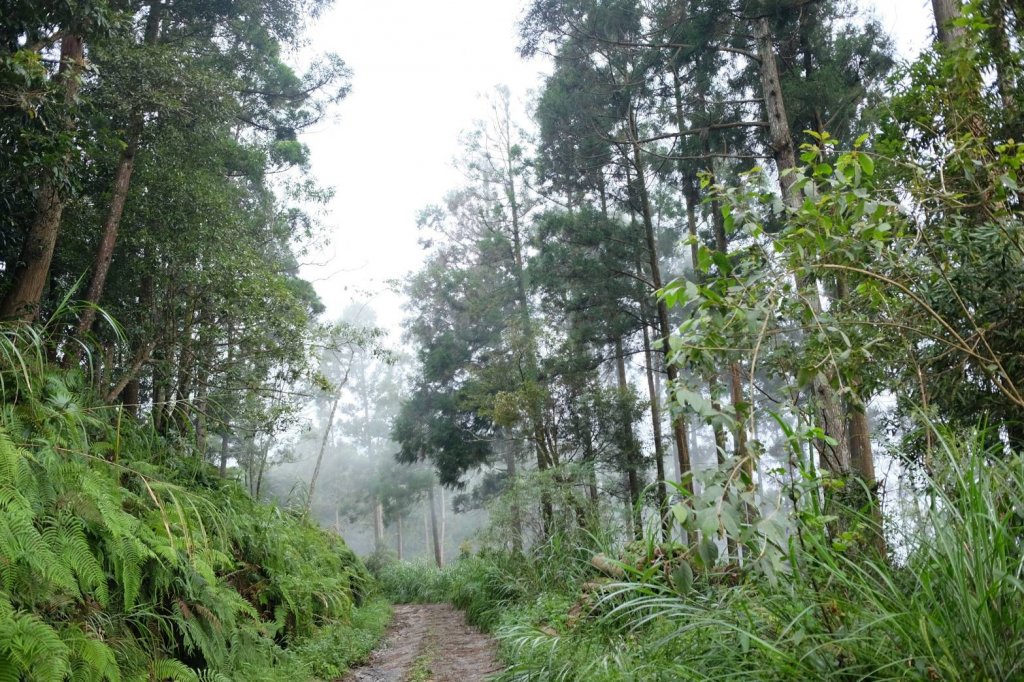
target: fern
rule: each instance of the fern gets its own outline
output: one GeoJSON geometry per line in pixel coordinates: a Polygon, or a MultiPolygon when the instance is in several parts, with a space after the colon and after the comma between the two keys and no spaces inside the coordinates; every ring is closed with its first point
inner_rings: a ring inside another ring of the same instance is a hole
{"type": "Polygon", "coordinates": [[[157,680],[164,682],[198,682],[199,678],[196,672],[179,661],[174,659],[162,659],[154,662],[151,674],[150,679],[157,680]]]}
{"type": "Polygon", "coordinates": [[[13,338],[0,323],[0,681],[149,682],[160,680],[301,679],[309,670],[288,647],[325,626],[348,618],[368,578],[363,567],[341,540],[289,513],[253,502],[237,484],[222,481],[190,455],[180,456],[148,427],[120,421],[108,407],[95,403],[79,375],[47,369],[38,348],[17,348],[17,343],[32,343],[33,333],[13,338]],[[15,369],[4,369],[4,360],[22,358],[15,369]],[[116,450],[116,464],[104,458],[116,450]]]}
{"type": "Polygon", "coordinates": [[[120,682],[121,678],[120,671],[116,657],[112,649],[106,644],[94,636],[88,635],[76,626],[70,626],[59,634],[68,648],[71,667],[71,677],[74,682],[120,682]]]}
{"type": "Polygon", "coordinates": [[[50,682],[63,679],[70,671],[69,652],[56,631],[34,614],[15,613],[0,622],[0,659],[6,658],[11,668],[19,673],[23,679],[32,682],[50,682]]]}
{"type": "Polygon", "coordinates": [[[101,606],[106,607],[110,601],[106,574],[85,534],[85,525],[81,520],[64,511],[60,517],[60,533],[58,537],[60,544],[60,559],[77,578],[81,592],[94,598],[101,606]]]}

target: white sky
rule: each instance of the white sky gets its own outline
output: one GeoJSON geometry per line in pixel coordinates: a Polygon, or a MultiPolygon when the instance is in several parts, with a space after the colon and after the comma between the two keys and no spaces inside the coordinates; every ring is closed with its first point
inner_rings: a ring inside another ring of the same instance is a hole
{"type": "MultiPolygon", "coordinates": [[[[526,63],[516,55],[516,24],[529,0],[337,0],[334,8],[310,28],[308,54],[337,52],[353,71],[352,91],[331,120],[302,138],[311,148],[313,171],[320,184],[334,187],[337,192],[325,220],[333,244],[303,268],[303,275],[313,281],[333,318],[353,299],[372,302],[381,324],[396,330],[402,318],[402,297],[390,291],[387,281],[402,278],[422,262],[415,223],[418,210],[438,201],[461,181],[451,162],[459,151],[458,136],[486,113],[480,96],[499,84],[507,85],[520,103],[541,84],[542,63],[526,63]]],[[[904,57],[911,58],[923,47],[931,30],[930,0],[862,0],[863,4],[873,6],[904,57]]]]}

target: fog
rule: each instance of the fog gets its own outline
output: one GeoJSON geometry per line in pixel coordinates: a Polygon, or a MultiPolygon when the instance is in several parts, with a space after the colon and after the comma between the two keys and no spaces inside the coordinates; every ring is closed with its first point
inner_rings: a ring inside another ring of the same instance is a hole
{"type": "Polygon", "coordinates": [[[429,496],[433,487],[436,520],[444,561],[455,557],[463,546],[472,546],[476,532],[486,523],[486,512],[480,507],[465,509],[466,495],[437,486],[433,472],[427,465],[404,465],[395,460],[399,447],[391,438],[392,422],[405,395],[415,369],[413,357],[400,350],[400,338],[377,327],[377,314],[367,303],[352,302],[335,323],[336,337],[321,344],[318,380],[307,386],[308,403],[296,425],[280,438],[270,457],[262,485],[262,493],[294,508],[309,506],[309,515],[325,527],[338,531],[355,551],[364,556],[380,550],[409,559],[432,557],[429,496]],[[319,459],[320,465],[312,500],[307,497],[319,459]]]}

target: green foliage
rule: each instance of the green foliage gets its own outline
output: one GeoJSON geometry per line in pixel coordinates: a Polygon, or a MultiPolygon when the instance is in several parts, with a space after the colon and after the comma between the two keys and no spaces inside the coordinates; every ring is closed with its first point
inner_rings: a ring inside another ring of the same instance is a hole
{"type": "Polygon", "coordinates": [[[374,572],[382,592],[391,602],[400,604],[413,603],[437,603],[447,601],[451,598],[454,577],[452,568],[438,569],[436,565],[427,561],[413,562],[404,562],[394,561],[383,565],[374,572]]]}
{"type": "Polygon", "coordinates": [[[26,680],[300,679],[337,677],[348,663],[365,656],[383,628],[388,609],[378,601],[359,609],[373,585],[363,566],[338,536],[321,531],[290,511],[254,502],[236,483],[220,480],[201,461],[179,455],[163,440],[90,397],[77,374],[47,369],[22,328],[4,328],[0,343],[6,357],[19,360],[0,367],[3,382],[0,418],[0,669],[26,680]]]}
{"type": "Polygon", "coordinates": [[[1007,458],[979,432],[962,437],[934,434],[941,450],[933,474],[918,478],[922,496],[915,510],[907,512],[895,556],[888,561],[829,541],[819,530],[829,520],[811,499],[821,497],[821,483],[807,476],[794,483],[799,511],[780,544],[789,565],[784,579],[777,579],[749,554],[742,569],[721,562],[715,551],[660,544],[656,531],[618,553],[626,578],[613,583],[578,558],[595,548],[553,542],[525,554],[489,553],[463,560],[442,572],[426,566],[399,568],[403,585],[432,584],[428,600],[451,598],[475,622],[497,634],[508,669],[499,680],[689,680],[732,679],[785,680],[934,680],[1015,679],[1020,677],[1024,634],[1024,556],[1019,539],[1024,535],[1024,455],[1007,458]],[[700,560],[684,558],[687,552],[703,555],[700,560]]]}
{"type": "Polygon", "coordinates": [[[308,677],[324,680],[334,680],[344,675],[348,668],[365,660],[381,640],[391,615],[388,602],[376,596],[360,608],[354,610],[351,619],[339,621],[323,626],[311,637],[299,640],[290,647],[295,672],[290,674],[284,670],[274,672],[278,679],[297,679],[308,677]]]}

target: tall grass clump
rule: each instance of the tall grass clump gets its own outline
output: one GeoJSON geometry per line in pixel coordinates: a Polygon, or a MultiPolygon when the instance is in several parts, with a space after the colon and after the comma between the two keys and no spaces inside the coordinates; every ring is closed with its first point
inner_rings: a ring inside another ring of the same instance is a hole
{"type": "MultiPolygon", "coordinates": [[[[747,514],[732,540],[743,549],[743,562],[717,555],[725,538],[692,531],[689,543],[663,543],[653,527],[643,541],[617,546],[578,535],[570,542],[562,535],[518,553],[489,550],[449,570],[449,598],[497,635],[507,667],[500,680],[851,680],[1024,680],[1024,458],[985,434],[935,434],[936,449],[926,467],[919,463],[904,462],[915,489],[905,497],[900,519],[891,519],[887,556],[879,554],[871,532],[878,520],[869,509],[843,509],[831,483],[810,471],[792,477],[787,513],[747,514]],[[615,578],[588,559],[600,553],[612,558],[615,578]]],[[[692,518],[700,519],[703,500],[688,501],[692,518]]]]}
{"type": "Polygon", "coordinates": [[[388,618],[385,604],[367,602],[373,580],[341,538],[318,529],[291,511],[254,502],[235,482],[223,480],[194,453],[174,449],[155,432],[95,398],[81,373],[55,369],[46,363],[39,336],[26,326],[0,328],[0,553],[0,680],[258,680],[335,678],[356,658],[366,655],[388,618]],[[352,640],[352,646],[332,646],[341,639],[352,640]]]}
{"type": "MultiPolygon", "coordinates": [[[[774,581],[752,572],[736,585],[723,584],[715,567],[698,577],[683,593],[674,582],[622,582],[611,587],[601,601],[609,608],[599,619],[601,627],[636,633],[653,630],[663,633],[657,644],[672,655],[673,665],[701,673],[692,679],[951,680],[1011,680],[1024,678],[1024,474],[1024,457],[986,446],[984,437],[960,440],[940,435],[941,450],[930,473],[924,475],[916,514],[910,514],[889,559],[862,549],[840,548],[822,529],[830,518],[800,513],[785,548],[789,571],[774,581]]],[[[815,488],[808,488],[803,495],[817,495],[815,488]]]]}
{"type": "Polygon", "coordinates": [[[394,603],[403,604],[417,603],[416,604],[445,602],[450,600],[453,587],[452,580],[453,568],[440,569],[434,564],[427,561],[400,561],[394,560],[375,568],[375,575],[382,594],[394,603]]]}

